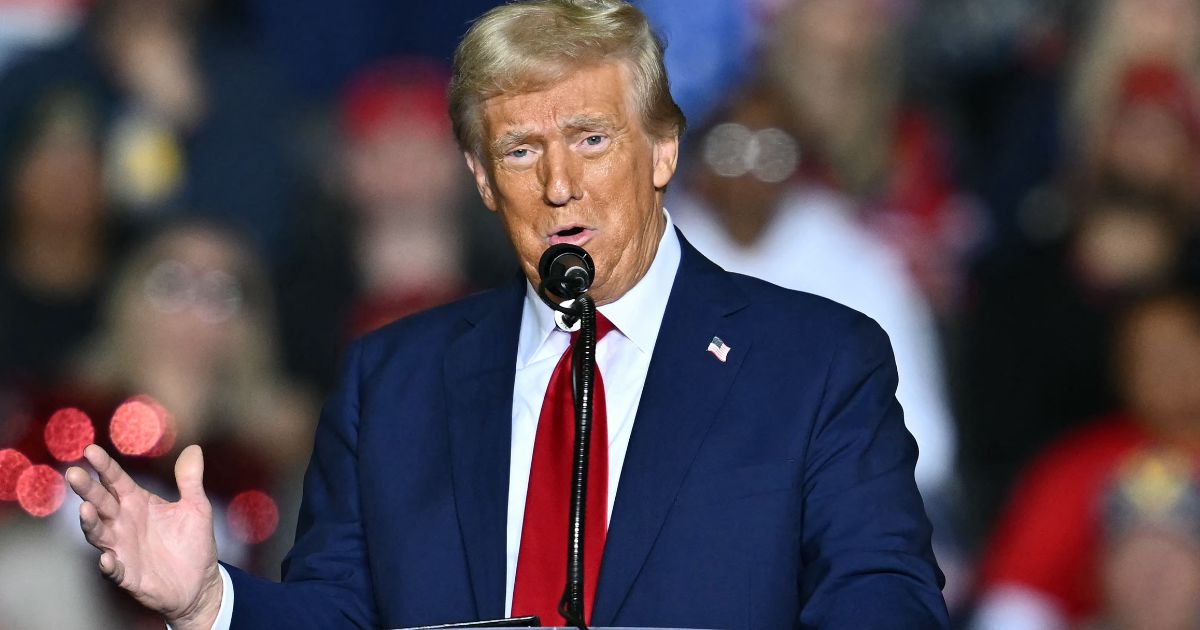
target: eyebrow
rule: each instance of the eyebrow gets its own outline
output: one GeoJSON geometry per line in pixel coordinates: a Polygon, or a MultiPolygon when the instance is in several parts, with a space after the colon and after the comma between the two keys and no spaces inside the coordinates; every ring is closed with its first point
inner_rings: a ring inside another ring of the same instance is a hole
{"type": "MultiPolygon", "coordinates": [[[[600,114],[577,114],[560,123],[560,129],[565,132],[575,131],[610,130],[617,128],[616,122],[611,116],[600,114]]],[[[516,128],[503,133],[490,145],[494,155],[503,155],[513,148],[525,143],[537,133],[532,130],[525,128],[516,128]]]]}
{"type": "Polygon", "coordinates": [[[560,127],[563,131],[594,130],[610,130],[616,128],[616,122],[611,116],[603,114],[579,114],[567,119],[560,127]]]}
{"type": "Polygon", "coordinates": [[[503,155],[512,147],[518,146],[526,141],[534,133],[530,130],[526,129],[514,129],[504,133],[491,143],[492,152],[496,155],[503,155]]]}

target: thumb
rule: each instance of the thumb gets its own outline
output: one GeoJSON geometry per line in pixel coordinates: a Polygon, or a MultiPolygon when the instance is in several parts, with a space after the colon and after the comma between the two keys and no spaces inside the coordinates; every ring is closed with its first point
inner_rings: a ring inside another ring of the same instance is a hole
{"type": "Polygon", "coordinates": [[[181,501],[208,503],[203,486],[203,472],[204,466],[202,450],[198,445],[193,444],[184,449],[177,460],[175,467],[175,475],[181,501]]]}

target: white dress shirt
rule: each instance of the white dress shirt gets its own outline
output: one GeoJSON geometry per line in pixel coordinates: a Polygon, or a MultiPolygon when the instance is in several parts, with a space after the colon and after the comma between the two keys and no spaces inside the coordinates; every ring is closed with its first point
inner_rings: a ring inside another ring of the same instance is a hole
{"type": "MultiPolygon", "coordinates": [[[[654,259],[645,276],[618,300],[598,308],[616,327],[597,344],[596,361],[604,383],[608,431],[608,515],[611,516],[622,468],[639,402],[660,327],[681,257],[681,247],[670,216],[665,210],[666,226],[654,259]]],[[[570,335],[555,326],[552,310],[541,301],[532,286],[528,284],[523,307],[517,354],[513,401],[506,556],[506,614],[510,615],[530,471],[537,426],[546,390],[557,362],[569,345],[570,335]]],[[[213,630],[228,630],[231,624],[234,596],[231,580],[224,567],[219,567],[223,585],[221,608],[213,630]]]]}

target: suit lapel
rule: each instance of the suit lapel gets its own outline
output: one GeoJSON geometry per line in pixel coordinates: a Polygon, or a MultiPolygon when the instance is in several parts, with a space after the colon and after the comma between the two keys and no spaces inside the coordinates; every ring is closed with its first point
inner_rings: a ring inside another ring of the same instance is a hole
{"type": "Polygon", "coordinates": [[[681,236],[682,257],[655,347],[624,463],[607,538],[592,620],[597,627],[611,624],[639,573],[663,525],[676,494],[749,349],[752,336],[726,317],[746,306],[746,298],[730,280],[729,275],[697,252],[681,236]],[[732,348],[725,363],[705,350],[713,336],[719,336],[732,348]]]}
{"type": "Polygon", "coordinates": [[[454,494],[478,616],[483,619],[504,617],[506,562],[506,539],[513,389],[524,283],[523,279],[509,291],[499,292],[496,299],[482,302],[476,313],[468,318],[474,326],[451,344],[445,360],[444,372],[452,464],[452,479],[454,494]]]}

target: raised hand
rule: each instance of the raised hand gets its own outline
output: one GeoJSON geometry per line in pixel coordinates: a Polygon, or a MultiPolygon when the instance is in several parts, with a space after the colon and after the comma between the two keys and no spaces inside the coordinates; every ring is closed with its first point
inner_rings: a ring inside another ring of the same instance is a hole
{"type": "Polygon", "coordinates": [[[88,542],[100,550],[99,566],[101,573],[132,595],[139,603],[161,614],[177,630],[194,628],[209,629],[218,615],[222,595],[222,583],[218,568],[211,505],[203,489],[203,456],[199,446],[193,445],[184,449],[176,462],[175,471],[180,497],[178,502],[169,502],[141,488],[100,446],[88,445],[83,454],[99,475],[98,482],[81,468],[73,467],[66,471],[66,478],[71,487],[84,501],[80,508],[80,525],[88,542]]]}

